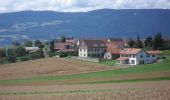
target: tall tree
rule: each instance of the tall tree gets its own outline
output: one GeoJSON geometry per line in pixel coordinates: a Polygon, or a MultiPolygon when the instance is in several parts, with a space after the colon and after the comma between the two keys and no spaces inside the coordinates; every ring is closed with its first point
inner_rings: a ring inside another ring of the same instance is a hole
{"type": "Polygon", "coordinates": [[[145,42],[144,40],[145,46],[150,47],[154,46],[153,45],[153,41],[151,36],[147,36],[149,37],[146,37],[145,42]]]}
{"type": "Polygon", "coordinates": [[[39,40],[35,40],[34,43],[34,45],[40,48],[43,48],[44,47],[41,41],[39,40]]]}
{"type": "Polygon", "coordinates": [[[66,37],[65,36],[61,36],[61,42],[66,42],[66,37]]]}
{"type": "Polygon", "coordinates": [[[50,41],[50,51],[53,52],[54,50],[54,40],[52,41],[50,41]]]}
{"type": "Polygon", "coordinates": [[[130,48],[134,46],[135,41],[131,39],[128,41],[128,45],[130,48]]]}
{"type": "Polygon", "coordinates": [[[160,32],[158,32],[155,36],[153,43],[153,49],[156,50],[157,50],[164,47],[164,41],[160,32]]]}
{"type": "Polygon", "coordinates": [[[142,46],[143,48],[142,43],[140,39],[139,34],[137,36],[137,40],[135,42],[134,47],[138,48],[142,48],[142,46]]]}

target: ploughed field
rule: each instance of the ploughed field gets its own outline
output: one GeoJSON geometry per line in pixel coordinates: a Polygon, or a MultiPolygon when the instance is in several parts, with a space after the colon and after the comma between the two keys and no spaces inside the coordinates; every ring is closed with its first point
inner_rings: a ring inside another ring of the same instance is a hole
{"type": "Polygon", "coordinates": [[[99,63],[94,63],[83,61],[65,58],[48,58],[12,64],[0,65],[0,100],[40,100],[38,99],[45,100],[77,100],[109,100],[114,99],[123,100],[127,99],[134,100],[138,99],[139,100],[147,99],[150,100],[169,100],[170,98],[169,93],[170,95],[170,57],[166,57],[168,58],[156,64],[152,64],[140,65],[132,67],[127,68],[123,68],[119,66],[108,66],[115,62],[99,63]]]}

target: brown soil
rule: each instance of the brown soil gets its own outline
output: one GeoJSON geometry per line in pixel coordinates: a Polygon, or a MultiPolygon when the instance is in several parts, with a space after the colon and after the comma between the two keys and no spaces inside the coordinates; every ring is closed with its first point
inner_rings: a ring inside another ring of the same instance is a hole
{"type": "Polygon", "coordinates": [[[37,86],[39,85],[35,86],[0,86],[0,93],[4,93],[21,92],[48,92],[65,91],[82,90],[112,90],[129,89],[137,89],[154,88],[170,88],[170,81],[151,81],[147,82],[139,82],[123,83],[118,83],[102,84],[88,84],[72,85],[53,85],[37,86]]]}
{"type": "Polygon", "coordinates": [[[29,61],[18,63],[12,64],[0,65],[0,80],[9,79],[16,79],[32,77],[45,76],[61,75],[76,74],[92,72],[108,70],[110,70],[119,69],[117,68],[108,66],[95,63],[81,61],[79,60],[67,59],[63,58],[44,58],[46,59],[42,59],[29,61]]]}

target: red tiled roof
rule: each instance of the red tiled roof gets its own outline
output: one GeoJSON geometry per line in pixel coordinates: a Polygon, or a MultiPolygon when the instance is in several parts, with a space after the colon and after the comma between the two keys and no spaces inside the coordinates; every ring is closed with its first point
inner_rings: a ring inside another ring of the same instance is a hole
{"type": "Polygon", "coordinates": [[[62,42],[58,42],[54,44],[54,49],[58,50],[65,49],[66,49],[66,46],[73,46],[73,43],[66,43],[68,42],[60,43],[62,42]]]}
{"type": "Polygon", "coordinates": [[[106,48],[105,42],[102,40],[90,39],[86,39],[88,40],[83,40],[87,47],[90,48],[106,48]]]}
{"type": "Polygon", "coordinates": [[[121,57],[115,60],[121,61],[124,61],[130,59],[126,57],[121,57]]]}
{"type": "Polygon", "coordinates": [[[155,55],[160,54],[163,52],[156,50],[154,51],[145,51],[149,54],[157,54],[155,55]]]}
{"type": "Polygon", "coordinates": [[[143,49],[133,48],[126,48],[122,50],[121,49],[120,54],[136,54],[143,49]]]}
{"type": "Polygon", "coordinates": [[[106,43],[107,49],[107,51],[111,53],[112,54],[119,54],[119,53],[121,50],[119,46],[121,46],[114,42],[108,42],[110,43],[106,43]]]}

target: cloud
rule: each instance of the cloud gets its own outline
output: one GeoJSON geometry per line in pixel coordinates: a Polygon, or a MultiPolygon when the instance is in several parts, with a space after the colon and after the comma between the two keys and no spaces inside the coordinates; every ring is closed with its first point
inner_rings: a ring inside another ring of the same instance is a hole
{"type": "Polygon", "coordinates": [[[65,12],[82,12],[92,10],[105,8],[118,9],[170,9],[170,0],[0,0],[0,13],[9,12],[19,11],[30,10],[38,11],[47,10],[65,12]]]}

